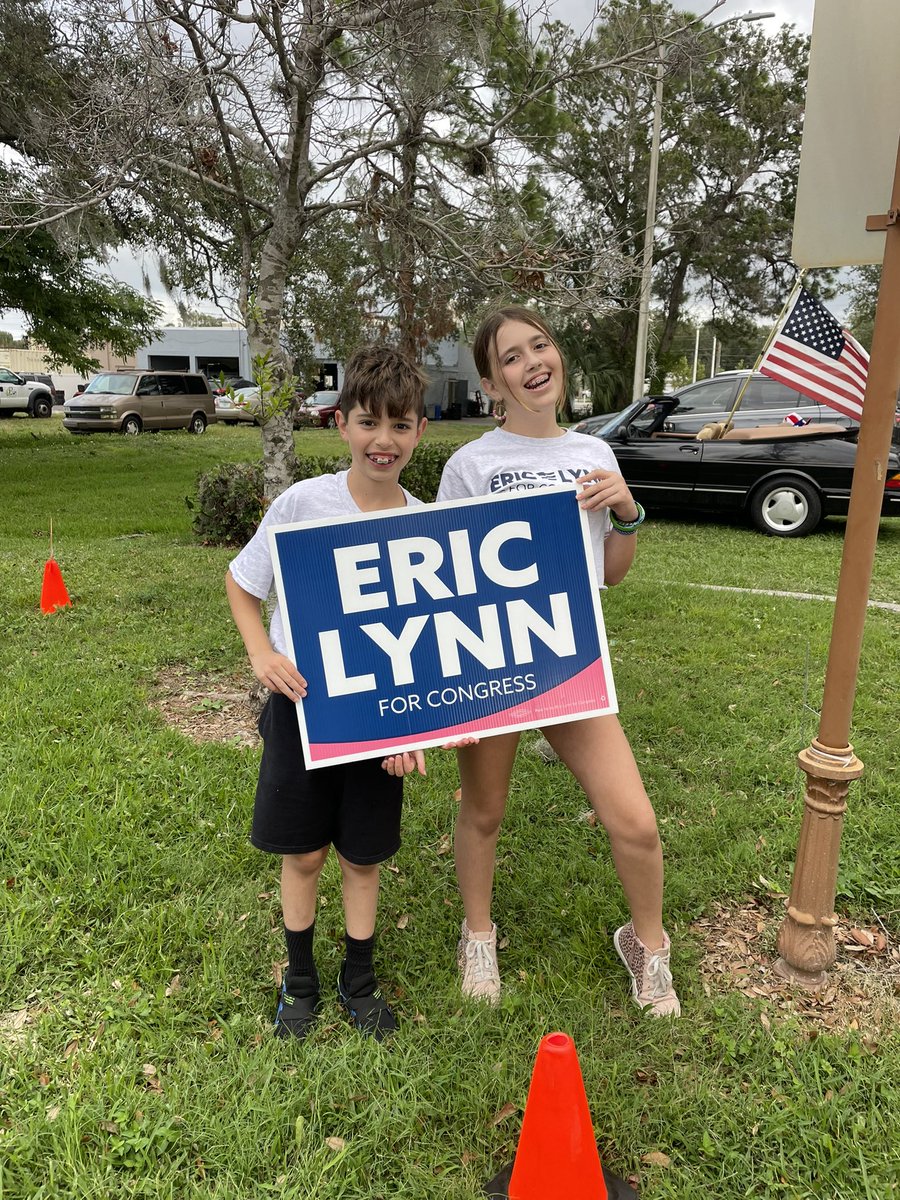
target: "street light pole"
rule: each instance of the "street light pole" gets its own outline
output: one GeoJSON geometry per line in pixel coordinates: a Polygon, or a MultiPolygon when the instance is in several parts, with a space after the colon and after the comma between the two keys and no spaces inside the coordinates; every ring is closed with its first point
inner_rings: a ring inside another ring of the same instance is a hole
{"type": "MultiPolygon", "coordinates": [[[[638,400],[643,396],[648,346],[654,234],[655,230],[664,71],[667,47],[665,42],[659,45],[659,60],[657,65],[650,156],[638,319],[633,380],[632,401],[638,400]]],[[[707,28],[718,29],[735,22],[749,23],[776,16],[773,11],[738,14],[707,28]]]]}

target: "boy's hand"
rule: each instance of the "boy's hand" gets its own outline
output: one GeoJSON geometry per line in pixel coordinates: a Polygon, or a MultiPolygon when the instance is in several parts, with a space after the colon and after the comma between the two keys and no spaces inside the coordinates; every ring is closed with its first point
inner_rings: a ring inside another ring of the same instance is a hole
{"type": "Polygon", "coordinates": [[[307,682],[288,658],[272,649],[249,656],[252,669],[258,680],[271,691],[278,692],[295,701],[307,695],[307,682]]]}
{"type": "Polygon", "coordinates": [[[424,751],[414,751],[401,753],[386,757],[382,762],[382,766],[391,776],[402,777],[417,770],[422,777],[426,775],[424,751]]]}
{"type": "Polygon", "coordinates": [[[635,501],[623,477],[619,473],[597,469],[579,478],[578,483],[581,489],[578,494],[579,506],[591,512],[605,507],[611,509],[621,521],[627,522],[638,518],[638,511],[635,501]]]}

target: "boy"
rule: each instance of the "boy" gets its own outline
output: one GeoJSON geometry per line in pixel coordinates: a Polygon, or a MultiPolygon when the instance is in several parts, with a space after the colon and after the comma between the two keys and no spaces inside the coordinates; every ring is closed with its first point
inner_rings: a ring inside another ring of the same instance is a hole
{"type": "Polygon", "coordinates": [[[423,753],[305,770],[295,705],[307,692],[306,681],[288,656],[281,614],[276,605],[268,634],[262,621],[262,605],[273,584],[273,569],[266,532],[269,525],[377,511],[421,504],[400,486],[398,478],[425,430],[424,393],[428,380],[422,371],[399,351],[389,346],[366,346],[348,360],[336,423],[352,454],[350,470],[297,482],[272,503],[253,538],[231,563],[225,581],[231,610],[257,678],[272,691],[258,723],[264,742],[250,841],[259,849],[282,856],[281,893],[288,962],[275,1021],[275,1036],[304,1038],[313,1028],[320,1003],[319,982],[312,951],[318,879],[332,844],[341,867],[346,928],[346,954],[338,980],[338,997],[356,1027],[379,1041],[396,1029],[396,1020],[381,993],[372,966],[380,864],[399,849],[403,775],[416,768],[424,775],[423,753]]]}

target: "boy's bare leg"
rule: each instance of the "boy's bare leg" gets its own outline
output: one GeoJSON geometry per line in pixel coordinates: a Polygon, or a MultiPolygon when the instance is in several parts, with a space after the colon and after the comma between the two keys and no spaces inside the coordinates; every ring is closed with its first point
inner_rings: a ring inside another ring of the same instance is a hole
{"type": "Polygon", "coordinates": [[[663,858],[655,815],[643,785],[631,748],[616,716],[612,715],[547,727],[544,732],[550,743],[581,784],[593,809],[608,833],[614,863],[630,908],[635,934],[650,951],[662,948],[664,941],[662,918],[663,881],[663,858]]]}
{"type": "Polygon", "coordinates": [[[343,900],[347,932],[349,936],[358,940],[365,940],[374,936],[380,877],[380,864],[361,865],[353,864],[338,854],[343,880],[343,900]]]}
{"type": "Polygon", "coordinates": [[[329,851],[328,846],[308,854],[282,856],[281,901],[285,926],[292,930],[305,930],[312,924],[316,915],[316,902],[318,881],[329,851]]]}
{"type": "Polygon", "coordinates": [[[457,751],[461,786],[461,796],[455,831],[455,865],[468,930],[485,934],[492,929],[491,904],[497,840],[506,805],[510,777],[519,737],[518,732],[487,738],[478,744],[461,748],[457,751]]]}

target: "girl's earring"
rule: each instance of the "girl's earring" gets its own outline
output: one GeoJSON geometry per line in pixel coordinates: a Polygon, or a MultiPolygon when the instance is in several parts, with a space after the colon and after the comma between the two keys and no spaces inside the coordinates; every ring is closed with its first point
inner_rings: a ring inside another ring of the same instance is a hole
{"type": "Polygon", "coordinates": [[[501,400],[494,400],[492,408],[492,414],[498,425],[502,425],[505,421],[506,417],[506,411],[504,402],[501,400]]]}

